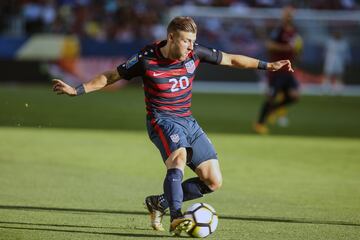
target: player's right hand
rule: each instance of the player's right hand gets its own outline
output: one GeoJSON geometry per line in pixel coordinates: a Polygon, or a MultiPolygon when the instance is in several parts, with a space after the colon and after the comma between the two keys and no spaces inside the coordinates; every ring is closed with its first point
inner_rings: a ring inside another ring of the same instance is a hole
{"type": "Polygon", "coordinates": [[[268,63],[268,70],[271,71],[277,71],[281,69],[285,69],[289,72],[294,72],[293,68],[292,68],[290,60],[279,60],[281,61],[272,62],[268,63]]]}
{"type": "Polygon", "coordinates": [[[77,96],[76,89],[67,84],[62,81],[58,79],[54,79],[52,80],[53,84],[53,91],[57,93],[58,95],[62,94],[66,94],[70,96],[77,96]]]}

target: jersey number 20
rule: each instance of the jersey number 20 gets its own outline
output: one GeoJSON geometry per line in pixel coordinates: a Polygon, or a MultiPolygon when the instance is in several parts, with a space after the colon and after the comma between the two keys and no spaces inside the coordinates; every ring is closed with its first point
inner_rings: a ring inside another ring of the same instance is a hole
{"type": "Polygon", "coordinates": [[[181,89],[186,89],[190,84],[188,77],[184,76],[183,76],[178,79],[174,78],[169,79],[169,82],[172,83],[171,92],[176,92],[180,90],[181,89]]]}

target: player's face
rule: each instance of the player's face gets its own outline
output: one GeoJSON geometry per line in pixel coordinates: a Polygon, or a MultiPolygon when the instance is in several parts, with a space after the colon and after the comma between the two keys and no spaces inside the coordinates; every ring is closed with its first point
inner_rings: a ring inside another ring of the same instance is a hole
{"type": "Polygon", "coordinates": [[[182,61],[186,60],[187,56],[188,56],[189,52],[193,50],[194,44],[196,40],[196,33],[180,31],[179,31],[175,33],[170,33],[169,40],[171,42],[170,47],[170,54],[171,58],[176,59],[182,61]]]}
{"type": "Polygon", "coordinates": [[[291,24],[293,20],[293,9],[289,8],[285,8],[283,11],[282,19],[285,24],[291,24]]]}

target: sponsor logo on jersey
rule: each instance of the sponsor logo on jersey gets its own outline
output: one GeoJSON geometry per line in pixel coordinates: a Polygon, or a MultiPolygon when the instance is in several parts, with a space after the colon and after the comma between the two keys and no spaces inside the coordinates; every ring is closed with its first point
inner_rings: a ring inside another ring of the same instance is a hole
{"type": "Polygon", "coordinates": [[[178,134],[174,134],[170,136],[171,140],[175,143],[178,143],[180,139],[179,135],[178,134]]]}
{"type": "Polygon", "coordinates": [[[190,61],[186,63],[185,64],[185,65],[187,72],[191,74],[194,73],[195,69],[196,69],[195,64],[193,60],[190,61]]]}
{"type": "Polygon", "coordinates": [[[165,74],[165,72],[160,72],[158,73],[154,72],[153,75],[154,77],[159,76],[165,74]]]}
{"type": "Polygon", "coordinates": [[[130,68],[138,62],[138,56],[137,54],[135,55],[130,58],[129,59],[126,63],[126,69],[129,69],[130,68]]]}

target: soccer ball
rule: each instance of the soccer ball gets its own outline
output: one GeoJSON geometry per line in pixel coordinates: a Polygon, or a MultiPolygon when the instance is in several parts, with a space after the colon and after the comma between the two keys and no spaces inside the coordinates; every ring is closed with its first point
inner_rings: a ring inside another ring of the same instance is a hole
{"type": "Polygon", "coordinates": [[[218,224],[218,217],[213,207],[212,208],[209,204],[203,203],[195,203],[189,207],[185,213],[185,217],[190,218],[192,218],[195,224],[193,228],[188,232],[189,235],[193,237],[202,238],[206,237],[213,233],[216,229],[218,224]]]}

